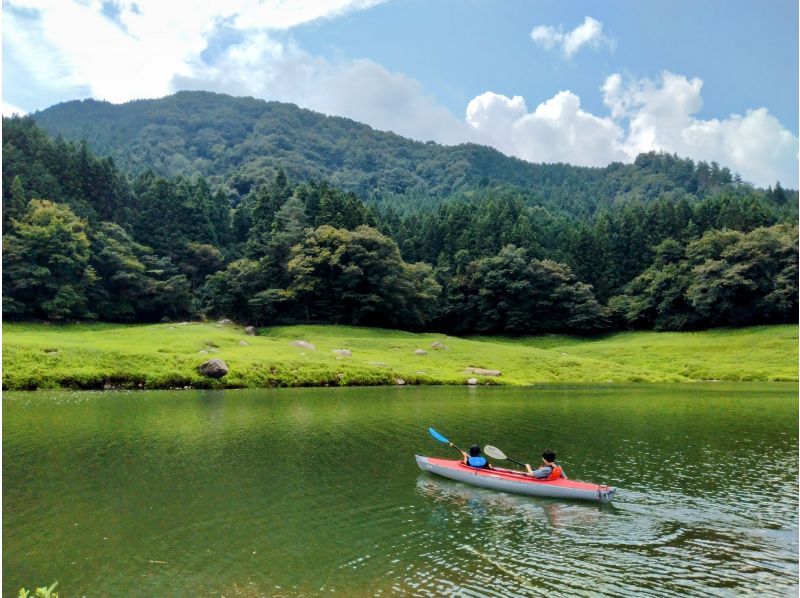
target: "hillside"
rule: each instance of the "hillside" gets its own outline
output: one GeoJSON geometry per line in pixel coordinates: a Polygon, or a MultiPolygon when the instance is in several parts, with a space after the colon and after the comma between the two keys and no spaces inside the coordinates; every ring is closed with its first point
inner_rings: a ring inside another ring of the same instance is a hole
{"type": "Polygon", "coordinates": [[[326,180],[337,188],[355,192],[363,199],[395,199],[394,204],[436,205],[439,198],[460,194],[469,197],[485,189],[510,188],[522,193],[529,205],[539,205],[574,216],[591,216],[598,208],[631,198],[651,200],[665,194],[703,196],[710,192],[739,185],[734,175],[722,165],[699,163],[664,154],[642,154],[633,165],[615,163],[603,168],[589,168],[560,164],[534,164],[504,155],[491,148],[470,144],[447,146],[413,141],[345,118],[327,116],[289,104],[203,92],[182,92],[161,99],[134,101],[119,105],[91,100],[65,102],[33,115],[38,124],[53,137],[62,136],[69,140],[87,140],[94,153],[113,158],[122,171],[137,174],[149,169],[166,176],[202,174],[212,186],[224,184],[232,197],[244,197],[254,187],[271,180],[279,167],[294,181],[326,180]]]}

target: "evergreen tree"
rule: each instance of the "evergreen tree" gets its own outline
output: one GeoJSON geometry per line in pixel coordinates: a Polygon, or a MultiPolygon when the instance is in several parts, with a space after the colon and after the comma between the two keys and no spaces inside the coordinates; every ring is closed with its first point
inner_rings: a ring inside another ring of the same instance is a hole
{"type": "Polygon", "coordinates": [[[10,197],[3,210],[3,230],[6,230],[8,223],[11,219],[19,219],[23,217],[26,211],[28,202],[22,183],[21,179],[18,175],[14,177],[11,187],[10,197]]]}

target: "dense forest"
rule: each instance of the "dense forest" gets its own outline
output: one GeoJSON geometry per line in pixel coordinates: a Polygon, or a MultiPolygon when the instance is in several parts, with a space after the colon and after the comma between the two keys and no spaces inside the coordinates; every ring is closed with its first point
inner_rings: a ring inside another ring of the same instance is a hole
{"type": "Polygon", "coordinates": [[[632,164],[613,163],[605,168],[578,167],[567,164],[534,164],[504,155],[494,149],[473,144],[450,146],[412,141],[345,118],[327,116],[289,104],[203,92],[183,92],[158,100],[140,100],[117,105],[93,100],[76,101],[59,104],[32,116],[51,138],[61,137],[76,142],[86,140],[94,154],[111,157],[122,171],[135,176],[149,170],[163,176],[203,177],[213,189],[222,189],[235,203],[272,180],[279,169],[293,182],[327,181],[334,188],[354,193],[367,202],[389,205],[401,212],[435,208],[448,198],[477,201],[500,190],[516,190],[527,205],[539,205],[555,213],[582,219],[630,198],[648,202],[667,195],[674,197],[687,193],[701,198],[727,185],[742,186],[738,176],[724,166],[646,155],[632,164]]]}
{"type": "Polygon", "coordinates": [[[723,167],[656,152],[640,155],[633,164],[596,168],[529,164],[475,145],[449,147],[411,141],[340,118],[327,117],[289,105],[193,92],[117,106],[91,101],[65,103],[31,117],[3,119],[3,311],[5,318],[82,319],[141,321],[225,316],[248,324],[328,322],[469,333],[591,332],[623,328],[678,329],[797,321],[798,269],[797,193],[779,186],[757,190],[723,167]]]}

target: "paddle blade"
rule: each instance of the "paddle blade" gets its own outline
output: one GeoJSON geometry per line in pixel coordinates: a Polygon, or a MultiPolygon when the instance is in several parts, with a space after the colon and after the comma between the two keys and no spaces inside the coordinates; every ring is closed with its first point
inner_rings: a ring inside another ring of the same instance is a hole
{"type": "Polygon", "coordinates": [[[429,427],[428,431],[435,439],[443,443],[450,444],[450,441],[435,430],[431,427],[429,427]]]}
{"type": "Polygon", "coordinates": [[[503,460],[507,459],[507,457],[501,450],[496,447],[487,444],[484,448],[483,452],[490,457],[503,460]]]}

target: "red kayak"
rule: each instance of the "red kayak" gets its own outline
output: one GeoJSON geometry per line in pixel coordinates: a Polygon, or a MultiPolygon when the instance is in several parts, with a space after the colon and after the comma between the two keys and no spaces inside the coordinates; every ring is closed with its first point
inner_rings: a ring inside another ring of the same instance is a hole
{"type": "Polygon", "coordinates": [[[461,461],[416,455],[416,461],[421,470],[473,485],[513,493],[544,497],[586,500],[603,503],[610,503],[616,491],[615,487],[567,479],[539,480],[521,472],[505,469],[484,469],[467,466],[461,461]]]}

